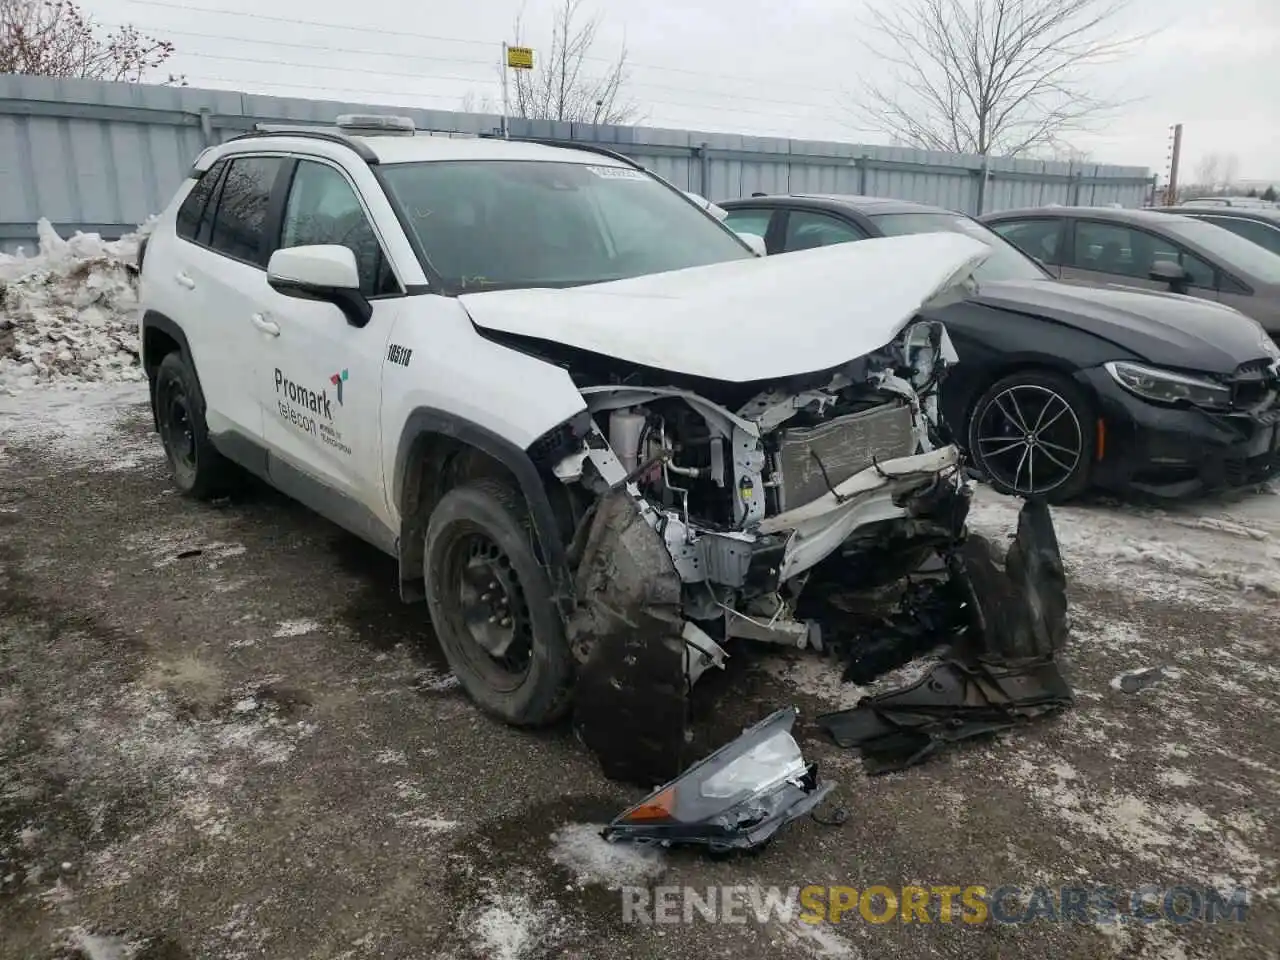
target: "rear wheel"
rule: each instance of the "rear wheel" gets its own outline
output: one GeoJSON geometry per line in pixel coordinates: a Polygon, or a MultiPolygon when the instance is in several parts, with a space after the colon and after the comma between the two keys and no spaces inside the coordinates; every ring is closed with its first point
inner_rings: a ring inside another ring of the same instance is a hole
{"type": "Polygon", "coordinates": [[[1040,371],[1024,371],[1002,378],[984,393],[975,406],[968,428],[968,449],[974,465],[992,486],[1004,494],[1041,497],[1058,504],[1082,494],[1089,485],[1096,433],[1091,404],[1077,385],[1061,375],[1040,371]]]}
{"type": "Polygon", "coordinates": [[[206,499],[226,492],[234,476],[234,467],[213,446],[209,439],[193,372],[178,352],[171,352],[163,358],[157,370],[154,397],[156,418],[163,447],[170,465],[175,484],[182,493],[198,499],[206,499]]]}
{"type": "Polygon", "coordinates": [[[515,726],[538,726],[563,717],[570,702],[575,667],[546,572],[533,550],[534,539],[523,498],[500,481],[478,480],[445,493],[431,515],[425,537],[424,576],[428,606],[441,647],[461,685],[483,710],[515,726]]]}

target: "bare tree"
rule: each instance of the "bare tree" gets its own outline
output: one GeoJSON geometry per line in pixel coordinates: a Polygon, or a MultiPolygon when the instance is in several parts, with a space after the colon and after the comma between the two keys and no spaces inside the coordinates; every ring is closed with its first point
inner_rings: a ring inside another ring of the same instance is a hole
{"type": "Polygon", "coordinates": [[[1238,176],[1239,158],[1234,154],[1209,153],[1203,156],[1195,165],[1195,184],[1196,192],[1206,194],[1229,193],[1238,176]]]}
{"type": "Polygon", "coordinates": [[[1220,159],[1219,154],[1207,154],[1198,161],[1195,167],[1195,185],[1200,187],[1207,191],[1215,190],[1219,181],[1220,159]]]}
{"type": "Polygon", "coordinates": [[[1141,38],[1117,34],[1114,21],[1130,0],[903,0],[898,4],[882,4],[870,14],[865,45],[872,56],[861,94],[852,105],[861,123],[914,146],[950,152],[1011,156],[1057,144],[1066,131],[1082,129],[1119,104],[1087,92],[1088,69],[1117,58],[1141,38]]]}
{"type": "Polygon", "coordinates": [[[471,113],[496,114],[501,110],[500,106],[495,104],[491,94],[476,95],[475,91],[468,91],[462,98],[458,107],[463,112],[471,113]]]}
{"type": "Polygon", "coordinates": [[[1224,189],[1230,191],[1233,187],[1238,177],[1239,169],[1239,159],[1237,155],[1233,154],[1227,154],[1222,162],[1222,184],[1224,189]]]}
{"type": "MultiPolygon", "coordinates": [[[[625,96],[624,89],[628,77],[627,64],[628,53],[625,44],[612,60],[592,55],[600,24],[599,17],[582,16],[582,0],[561,0],[554,15],[551,40],[547,47],[535,50],[534,70],[514,70],[513,114],[523,118],[606,124],[620,124],[637,120],[640,112],[637,104],[625,96]],[[592,63],[600,63],[602,67],[592,68],[592,63]]],[[[525,45],[522,14],[516,19],[515,36],[517,45],[525,45]]]]}
{"type": "MultiPolygon", "coordinates": [[[[99,25],[72,0],[0,0],[0,73],[137,82],[149,71],[162,65],[174,52],[174,44],[145,35],[129,24],[109,31],[99,25]]],[[[169,82],[180,83],[182,78],[170,75],[169,82]]]]}

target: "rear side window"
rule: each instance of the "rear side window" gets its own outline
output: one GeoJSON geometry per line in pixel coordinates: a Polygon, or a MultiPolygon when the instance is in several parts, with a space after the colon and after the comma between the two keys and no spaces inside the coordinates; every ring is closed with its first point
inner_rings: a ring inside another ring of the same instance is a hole
{"type": "Polygon", "coordinates": [[[278,157],[245,157],[232,160],[221,191],[214,220],[210,246],[217,252],[256,265],[264,265],[273,242],[265,235],[272,190],[283,160],[278,157]]]}
{"type": "Polygon", "coordinates": [[[1006,222],[994,224],[992,229],[1026,253],[1048,264],[1060,264],[1059,255],[1060,231],[1060,221],[1053,219],[1037,219],[1035,220],[1006,222]]]}
{"type": "Polygon", "coordinates": [[[226,165],[226,160],[220,160],[203,174],[188,194],[179,208],[176,218],[176,231],[178,236],[195,242],[201,220],[219,178],[226,165]]]}
{"type": "Polygon", "coordinates": [[[788,252],[810,249],[865,239],[865,234],[851,225],[832,216],[805,210],[791,210],[788,214],[786,229],[785,248],[788,252]]]}

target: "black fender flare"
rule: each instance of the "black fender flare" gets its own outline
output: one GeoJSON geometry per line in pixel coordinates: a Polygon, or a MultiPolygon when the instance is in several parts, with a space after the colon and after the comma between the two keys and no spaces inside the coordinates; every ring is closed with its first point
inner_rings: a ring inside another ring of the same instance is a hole
{"type": "MultiPolygon", "coordinates": [[[[426,441],[433,437],[447,438],[475,448],[506,467],[514,477],[526,502],[552,586],[554,596],[562,614],[567,616],[574,607],[573,584],[569,569],[567,551],[560,538],[556,517],[541,474],[528,452],[487,428],[450,412],[434,408],[417,407],[406,418],[397,447],[392,484],[393,502],[400,511],[402,530],[405,526],[406,490],[405,485],[412,459],[426,441]]],[[[407,549],[402,541],[399,551],[402,563],[407,549]]],[[[402,580],[408,571],[401,569],[402,580]]]]}
{"type": "Polygon", "coordinates": [[[141,325],[141,340],[139,344],[140,361],[148,380],[154,422],[156,417],[154,391],[154,370],[158,366],[159,358],[149,358],[146,353],[146,335],[149,328],[163,333],[177,343],[181,357],[190,370],[194,379],[197,396],[196,399],[202,413],[206,410],[206,404],[198,371],[188,340],[180,326],[168,316],[153,310],[149,310],[144,313],[141,325]]]}

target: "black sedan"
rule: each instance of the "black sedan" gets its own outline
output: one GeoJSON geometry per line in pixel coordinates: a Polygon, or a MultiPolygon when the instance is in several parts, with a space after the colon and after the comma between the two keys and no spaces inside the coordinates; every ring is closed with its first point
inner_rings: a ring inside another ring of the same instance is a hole
{"type": "Polygon", "coordinates": [[[1182,296],[1058,282],[1034,260],[970,217],[938,208],[881,198],[810,196],[762,196],[720,202],[734,231],[762,236],[770,254],[882,236],[941,231],[965,232],[986,242],[993,254],[976,272],[977,291],[968,299],[931,311],[927,317],[945,322],[960,359],[944,383],[940,400],[942,418],[975,466],[1001,491],[1065,501],[1092,487],[1174,497],[1266,479],[1280,458],[1280,350],[1255,321],[1221,304],[1182,296]]]}

